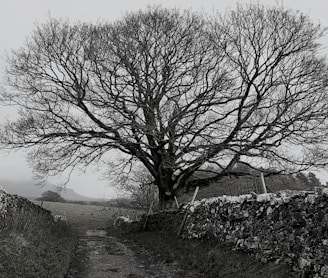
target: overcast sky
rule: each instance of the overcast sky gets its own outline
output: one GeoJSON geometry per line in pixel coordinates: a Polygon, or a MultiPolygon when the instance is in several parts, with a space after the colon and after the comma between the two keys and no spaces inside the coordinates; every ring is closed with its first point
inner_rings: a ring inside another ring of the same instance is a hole
{"type": "MultiPolygon", "coordinates": [[[[50,17],[68,19],[72,22],[81,21],[93,22],[104,20],[114,21],[118,19],[128,11],[134,11],[145,8],[150,5],[160,5],[164,7],[176,7],[184,9],[201,10],[208,12],[215,10],[223,11],[229,8],[234,8],[237,3],[258,3],[269,5],[281,4],[286,7],[298,10],[308,15],[316,23],[320,23],[324,26],[328,26],[328,4],[327,0],[284,0],[285,1],[267,0],[249,1],[221,0],[214,1],[208,0],[195,0],[191,1],[185,0],[122,0],[116,1],[102,0],[8,0],[1,0],[0,17],[0,80],[3,80],[3,71],[5,64],[3,59],[4,55],[12,49],[19,48],[23,43],[25,38],[30,35],[36,24],[44,22],[50,17]]],[[[99,197],[115,197],[115,188],[109,187],[110,181],[100,180],[101,174],[92,170],[84,174],[74,174],[67,186],[72,188],[77,192],[88,196],[99,197]]],[[[24,180],[32,178],[31,170],[29,169],[22,153],[16,153],[6,156],[0,152],[0,180],[24,180]]],[[[0,105],[0,124],[2,119],[11,117],[11,110],[0,105]]],[[[328,54],[328,37],[322,42],[327,49],[328,54]]],[[[328,180],[328,174],[323,173],[319,176],[323,179],[328,180]]]]}

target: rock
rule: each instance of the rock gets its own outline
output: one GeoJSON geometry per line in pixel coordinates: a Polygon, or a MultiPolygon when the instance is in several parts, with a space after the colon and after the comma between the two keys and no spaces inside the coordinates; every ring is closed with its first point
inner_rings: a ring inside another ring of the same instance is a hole
{"type": "Polygon", "coordinates": [[[303,269],[311,265],[311,262],[308,260],[301,257],[299,260],[299,266],[302,270],[303,269]]]}
{"type": "Polygon", "coordinates": [[[316,195],[312,194],[310,195],[308,195],[305,199],[305,203],[314,204],[316,201],[316,195]]]}
{"type": "Polygon", "coordinates": [[[265,194],[261,194],[257,195],[256,201],[259,202],[267,202],[271,200],[271,194],[267,193],[265,194]]]}
{"type": "Polygon", "coordinates": [[[328,188],[322,188],[321,194],[324,196],[328,196],[328,188]]]}
{"type": "Polygon", "coordinates": [[[273,210],[271,206],[270,205],[267,209],[266,214],[268,215],[272,214],[273,210]]]}

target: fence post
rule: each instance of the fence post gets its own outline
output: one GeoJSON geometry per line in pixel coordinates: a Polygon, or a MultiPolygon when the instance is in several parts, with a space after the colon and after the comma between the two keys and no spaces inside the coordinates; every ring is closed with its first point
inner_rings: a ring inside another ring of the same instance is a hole
{"type": "Polygon", "coordinates": [[[260,173],[261,182],[262,188],[262,193],[266,194],[267,192],[267,190],[265,182],[263,173],[260,173]]]}
{"type": "Polygon", "coordinates": [[[153,212],[152,208],[154,203],[154,201],[152,201],[149,208],[146,218],[143,228],[143,231],[145,231],[147,227],[148,221],[150,214],[154,213],[153,212]]]}
{"type": "Polygon", "coordinates": [[[176,196],[174,196],[174,198],[177,208],[179,208],[179,204],[176,196]]]}
{"type": "MultiPolygon", "coordinates": [[[[187,219],[188,213],[188,206],[187,206],[185,214],[182,222],[177,235],[180,236],[183,230],[185,223],[187,219]]],[[[193,197],[190,203],[190,205],[192,205],[197,195],[199,188],[199,186],[197,186],[194,193],[193,197]]]]}

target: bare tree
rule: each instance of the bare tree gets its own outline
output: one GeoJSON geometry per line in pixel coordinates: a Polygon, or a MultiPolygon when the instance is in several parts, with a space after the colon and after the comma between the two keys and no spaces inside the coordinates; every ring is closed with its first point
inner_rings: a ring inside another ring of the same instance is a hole
{"type": "Polygon", "coordinates": [[[256,5],[249,5],[215,18],[207,19],[195,13],[155,8],[129,14],[117,22],[94,25],[81,24],[71,25],[66,22],[51,20],[46,24],[39,26],[23,48],[13,52],[9,59],[8,82],[13,90],[2,92],[2,100],[20,106],[20,118],[3,127],[1,141],[7,148],[30,148],[29,160],[33,162],[35,170],[42,176],[54,175],[66,169],[89,164],[107,157],[111,150],[119,150],[128,162],[140,161],[149,172],[159,190],[160,207],[164,207],[180,188],[216,180],[223,176],[242,174],[233,170],[237,162],[245,162],[253,167],[272,168],[277,172],[300,171],[309,167],[326,165],[327,159],[323,148],[327,111],[327,64],[318,54],[319,46],[318,41],[324,33],[320,26],[312,24],[306,16],[279,8],[266,8],[256,5]],[[212,164],[219,168],[210,178],[189,180],[193,174],[212,164]]]}
{"type": "Polygon", "coordinates": [[[154,179],[146,168],[142,167],[136,167],[129,173],[125,173],[120,175],[116,175],[115,183],[119,191],[124,194],[124,196],[128,195],[131,200],[136,203],[137,206],[147,212],[152,209],[158,208],[158,189],[154,183],[154,179]]]}

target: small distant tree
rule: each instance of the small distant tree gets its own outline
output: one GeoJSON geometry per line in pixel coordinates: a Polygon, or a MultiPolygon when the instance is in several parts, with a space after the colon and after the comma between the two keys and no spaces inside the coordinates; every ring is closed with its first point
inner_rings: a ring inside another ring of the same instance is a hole
{"type": "Polygon", "coordinates": [[[49,190],[49,191],[44,192],[40,198],[37,199],[41,201],[58,202],[66,202],[66,200],[65,199],[61,197],[59,193],[55,192],[49,190]]]}

